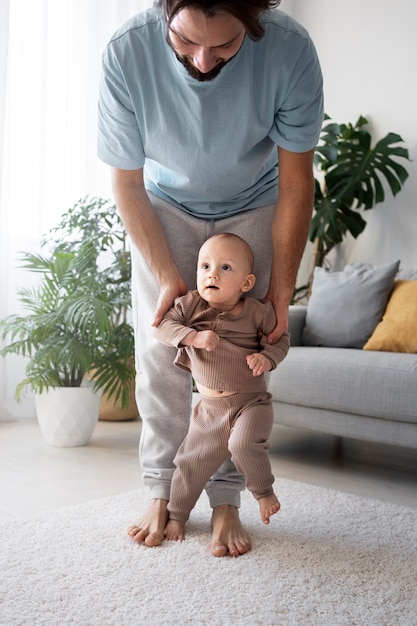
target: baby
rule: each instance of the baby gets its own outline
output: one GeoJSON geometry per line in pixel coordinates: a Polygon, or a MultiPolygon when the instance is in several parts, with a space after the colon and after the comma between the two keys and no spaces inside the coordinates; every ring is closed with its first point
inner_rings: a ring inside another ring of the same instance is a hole
{"type": "Polygon", "coordinates": [[[188,432],[174,460],[176,467],[173,477],[168,507],[169,519],[164,535],[170,540],[184,540],[185,524],[206,483],[225,460],[231,459],[245,479],[246,485],[258,502],[262,521],[268,525],[271,516],[279,511],[280,504],[272,488],[274,482],[268,452],[268,440],[273,426],[273,412],[271,399],[263,374],[275,368],[285,357],[289,348],[289,335],[286,331],[275,345],[267,344],[267,337],[277,325],[272,302],[245,297],[254,285],[256,279],[253,273],[253,253],[248,243],[234,234],[222,233],[209,238],[199,250],[197,273],[197,290],[178,298],[155,332],[158,340],[165,344],[177,347],[176,365],[192,372],[201,399],[194,409],[188,432]]]}

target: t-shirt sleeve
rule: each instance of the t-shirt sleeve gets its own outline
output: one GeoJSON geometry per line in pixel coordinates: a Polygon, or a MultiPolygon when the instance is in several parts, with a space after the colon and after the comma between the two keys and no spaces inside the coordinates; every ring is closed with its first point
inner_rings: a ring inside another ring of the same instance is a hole
{"type": "Polygon", "coordinates": [[[276,112],[275,120],[270,133],[270,137],[276,145],[293,152],[306,152],[312,149],[317,145],[322,127],[324,112],[323,79],[319,61],[315,47],[312,40],[308,38],[298,57],[285,98],[276,112]]]}
{"type": "Polygon", "coordinates": [[[97,153],[99,158],[109,165],[117,168],[129,170],[139,169],[143,167],[145,160],[143,145],[135,113],[124,78],[116,57],[109,44],[103,54],[102,71],[99,85],[97,153]]]}

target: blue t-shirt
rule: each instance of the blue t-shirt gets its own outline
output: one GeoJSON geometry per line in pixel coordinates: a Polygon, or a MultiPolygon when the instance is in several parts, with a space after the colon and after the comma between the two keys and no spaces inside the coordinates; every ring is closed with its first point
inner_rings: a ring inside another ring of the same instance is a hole
{"type": "Polygon", "coordinates": [[[129,170],[144,168],[145,188],[193,215],[203,218],[222,218],[253,208],[275,203],[277,199],[278,158],[276,146],[295,152],[305,152],[314,148],[319,138],[323,117],[323,90],[321,70],[314,46],[306,30],[282,11],[274,10],[266,12],[262,18],[266,36],[255,42],[246,35],[240,50],[212,81],[200,82],[191,78],[166,41],[166,22],[161,12],[153,8],[131,18],[113,37],[104,51],[99,100],[98,156],[112,167],[129,170]]]}

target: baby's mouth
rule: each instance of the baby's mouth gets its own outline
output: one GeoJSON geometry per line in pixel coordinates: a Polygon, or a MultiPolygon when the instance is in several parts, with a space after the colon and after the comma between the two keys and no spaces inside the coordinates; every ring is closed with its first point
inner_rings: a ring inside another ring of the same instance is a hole
{"type": "Polygon", "coordinates": [[[209,285],[208,284],[207,289],[212,289],[217,290],[220,288],[215,285],[209,285]]]}

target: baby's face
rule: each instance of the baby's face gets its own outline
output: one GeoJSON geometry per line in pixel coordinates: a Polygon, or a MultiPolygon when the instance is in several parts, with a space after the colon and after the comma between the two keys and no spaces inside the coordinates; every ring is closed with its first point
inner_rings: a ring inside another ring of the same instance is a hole
{"type": "Polygon", "coordinates": [[[253,286],[250,264],[243,247],[238,241],[222,238],[211,238],[201,248],[198,259],[197,272],[197,288],[200,296],[214,308],[224,309],[233,308],[241,298],[242,294],[248,291],[253,286]]]}

